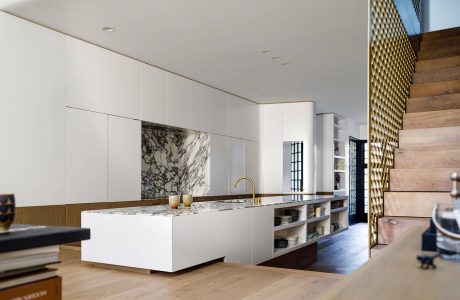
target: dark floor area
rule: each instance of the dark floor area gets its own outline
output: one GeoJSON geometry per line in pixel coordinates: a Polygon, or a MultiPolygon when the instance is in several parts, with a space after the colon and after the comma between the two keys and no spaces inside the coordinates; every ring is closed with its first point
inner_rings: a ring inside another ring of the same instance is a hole
{"type": "Polygon", "coordinates": [[[318,244],[318,254],[317,261],[313,264],[309,266],[306,270],[311,271],[327,272],[331,273],[348,274],[354,271],[368,260],[368,227],[367,223],[359,223],[349,227],[349,229],[324,240],[318,244]]]}

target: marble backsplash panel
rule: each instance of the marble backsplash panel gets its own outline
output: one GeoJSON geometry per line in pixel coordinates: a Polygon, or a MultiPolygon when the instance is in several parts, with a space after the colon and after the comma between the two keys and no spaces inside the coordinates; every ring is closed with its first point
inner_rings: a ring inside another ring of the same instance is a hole
{"type": "Polygon", "coordinates": [[[150,125],[142,128],[142,199],[163,198],[173,194],[179,194],[208,195],[210,188],[210,164],[209,160],[210,138],[207,133],[190,131],[185,131],[150,125]]]}

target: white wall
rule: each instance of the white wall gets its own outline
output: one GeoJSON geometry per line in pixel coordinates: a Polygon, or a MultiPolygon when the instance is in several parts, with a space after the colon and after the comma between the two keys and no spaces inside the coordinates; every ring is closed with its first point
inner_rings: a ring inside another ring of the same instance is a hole
{"type": "MultiPolygon", "coordinates": [[[[259,112],[257,104],[113,52],[51,30],[0,11],[0,112],[0,135],[2,142],[0,153],[0,192],[12,192],[17,195],[17,206],[27,206],[90,202],[136,200],[140,198],[140,169],[141,155],[140,144],[140,121],[203,131],[211,134],[211,147],[212,195],[228,194],[231,181],[238,177],[250,174],[257,181],[259,177],[259,112]],[[245,156],[249,158],[246,165],[245,156]]],[[[238,192],[247,191],[246,185],[242,184],[238,192]]]]}
{"type": "Polygon", "coordinates": [[[423,0],[422,5],[422,31],[425,32],[433,31],[460,26],[460,0],[423,0]]]}

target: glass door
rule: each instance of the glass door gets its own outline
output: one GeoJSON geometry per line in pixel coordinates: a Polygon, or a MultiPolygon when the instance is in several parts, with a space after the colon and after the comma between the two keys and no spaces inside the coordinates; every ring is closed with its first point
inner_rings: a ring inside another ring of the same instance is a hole
{"type": "Polygon", "coordinates": [[[367,222],[367,168],[366,151],[367,141],[350,138],[349,143],[349,220],[350,225],[361,222],[367,222]]]}

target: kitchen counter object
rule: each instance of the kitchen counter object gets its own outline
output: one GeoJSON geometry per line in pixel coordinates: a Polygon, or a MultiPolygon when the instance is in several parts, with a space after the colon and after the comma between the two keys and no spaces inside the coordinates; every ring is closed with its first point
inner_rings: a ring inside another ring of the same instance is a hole
{"type": "Polygon", "coordinates": [[[291,196],[267,197],[261,198],[260,202],[256,204],[253,203],[252,198],[227,200],[209,201],[192,203],[192,207],[185,207],[181,204],[178,209],[172,209],[167,205],[157,205],[134,207],[84,211],[84,213],[114,214],[127,215],[134,215],[157,216],[171,217],[187,215],[199,214],[222,211],[249,208],[268,206],[273,206],[290,204],[311,203],[316,203],[324,201],[329,201],[342,200],[348,198],[341,196],[326,196],[304,195],[289,195],[291,196]]]}
{"type": "Polygon", "coordinates": [[[421,234],[427,228],[417,228],[408,232],[396,241],[382,250],[373,258],[353,273],[347,276],[329,289],[320,299],[371,299],[376,300],[383,299],[458,299],[460,290],[458,286],[458,276],[460,272],[460,264],[436,258],[434,262],[437,267],[436,269],[421,269],[416,257],[421,254],[432,256],[437,252],[421,252],[421,234]]]}
{"type": "Polygon", "coordinates": [[[260,203],[254,204],[251,199],[240,199],[192,203],[190,208],[181,206],[177,209],[172,209],[167,205],[159,205],[87,211],[82,212],[81,222],[82,226],[91,229],[92,240],[82,242],[82,260],[90,262],[159,271],[174,272],[206,262],[222,258],[228,262],[248,264],[258,264],[306,246],[330,234],[330,223],[342,221],[340,230],[345,230],[348,226],[348,211],[331,214],[330,202],[340,200],[347,206],[348,201],[346,197],[303,195],[292,195],[279,197],[264,197],[260,203]],[[285,210],[299,209],[299,220],[286,224],[274,225],[275,216],[282,216],[285,210]],[[294,235],[299,237],[297,243],[292,243],[285,248],[275,248],[274,243],[275,237],[289,237],[294,235]],[[307,219],[307,206],[322,207],[326,214],[318,218],[307,219]],[[319,228],[325,229],[321,235],[309,233],[319,228]]]}

